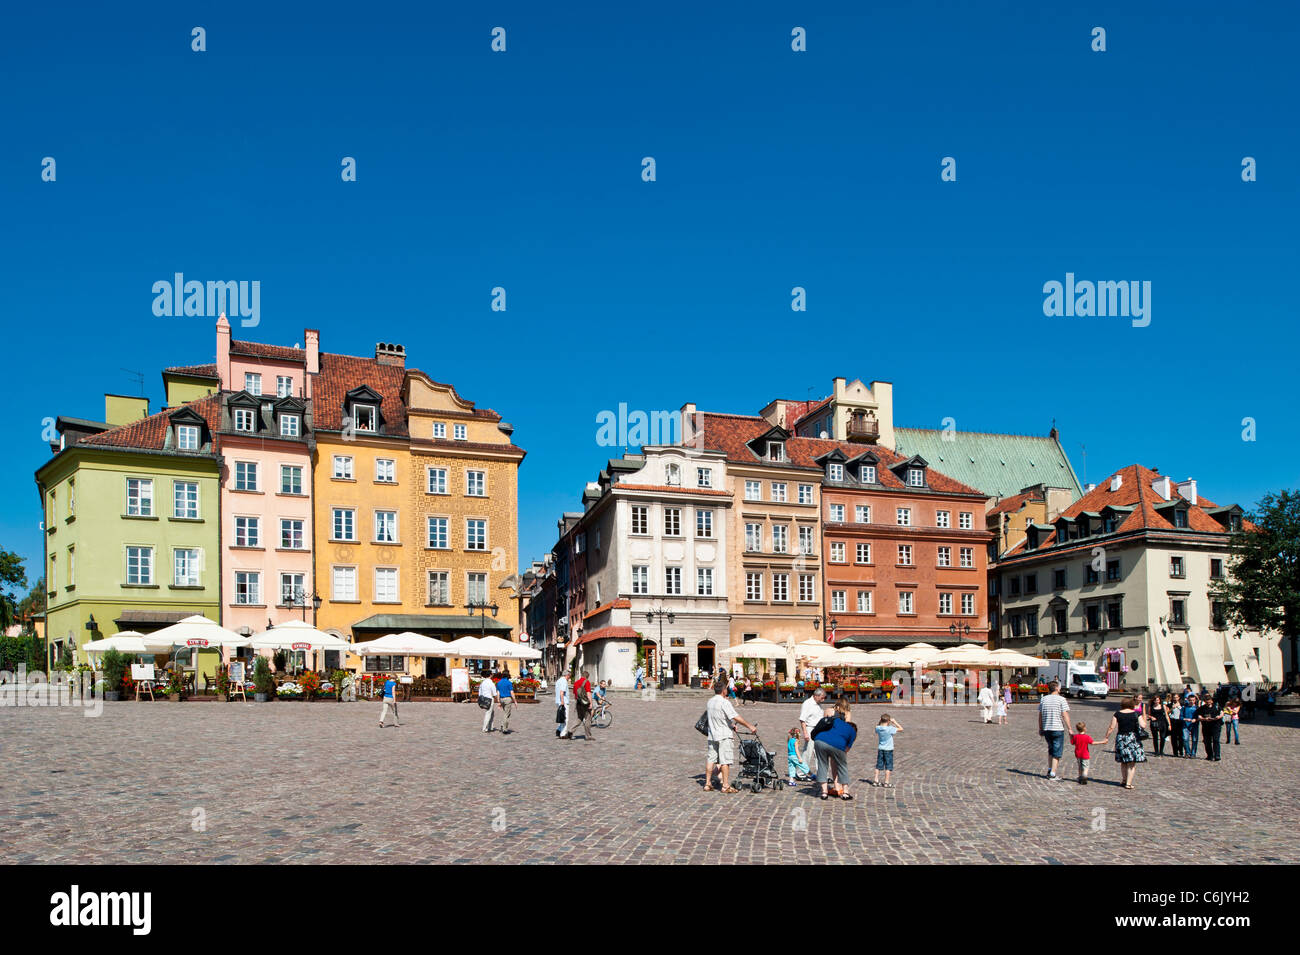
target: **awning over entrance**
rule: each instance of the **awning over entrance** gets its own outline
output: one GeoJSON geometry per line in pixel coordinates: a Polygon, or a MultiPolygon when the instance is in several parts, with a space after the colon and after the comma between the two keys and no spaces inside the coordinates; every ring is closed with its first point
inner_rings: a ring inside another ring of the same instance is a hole
{"type": "Polygon", "coordinates": [[[195,614],[195,610],[165,611],[125,610],[114,620],[120,630],[132,630],[146,635],[177,623],[186,618],[195,614]]]}
{"type": "Polygon", "coordinates": [[[901,635],[888,635],[874,634],[857,631],[851,632],[841,629],[835,635],[834,646],[839,647],[857,647],[866,649],[887,648],[902,648],[918,642],[924,642],[940,648],[947,648],[967,645],[986,646],[986,639],[975,639],[976,633],[973,629],[969,639],[956,639],[946,631],[919,632],[901,635]]]}

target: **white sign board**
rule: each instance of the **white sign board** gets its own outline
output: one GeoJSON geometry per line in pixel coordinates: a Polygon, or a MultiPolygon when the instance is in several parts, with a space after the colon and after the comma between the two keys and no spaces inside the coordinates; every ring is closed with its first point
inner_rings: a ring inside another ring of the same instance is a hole
{"type": "Polygon", "coordinates": [[[451,693],[469,693],[469,676],[467,668],[454,668],[450,671],[451,685],[451,693]]]}
{"type": "Polygon", "coordinates": [[[141,664],[131,663],[132,679],[135,681],[151,681],[155,680],[155,668],[154,664],[141,664]]]}
{"type": "Polygon", "coordinates": [[[413,684],[413,676],[405,675],[400,677],[400,683],[405,684],[413,684]]]}

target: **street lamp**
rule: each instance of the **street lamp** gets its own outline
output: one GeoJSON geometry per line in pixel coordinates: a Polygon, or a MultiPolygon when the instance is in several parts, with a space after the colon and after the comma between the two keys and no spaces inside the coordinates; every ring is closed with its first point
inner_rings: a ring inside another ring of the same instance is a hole
{"type": "Polygon", "coordinates": [[[472,601],[463,606],[470,612],[470,617],[474,616],[476,609],[479,613],[480,617],[480,637],[485,636],[486,611],[490,610],[494,619],[497,615],[499,608],[496,603],[488,604],[484,601],[472,601]]]}
{"type": "Polygon", "coordinates": [[[660,688],[664,689],[668,671],[663,650],[663,622],[666,615],[669,625],[675,622],[675,612],[659,609],[653,609],[646,612],[646,619],[648,624],[653,624],[657,616],[659,623],[659,633],[658,648],[660,676],[660,688]]]}
{"type": "Polygon", "coordinates": [[[949,626],[949,635],[959,640],[969,636],[971,629],[969,625],[964,625],[964,627],[960,627],[954,623],[949,626]]]}
{"type": "Polygon", "coordinates": [[[300,606],[302,613],[302,619],[305,623],[305,610],[309,600],[313,608],[313,623],[315,623],[316,615],[322,602],[322,598],[315,592],[308,596],[305,589],[297,589],[293,595],[293,602],[300,606]]]}

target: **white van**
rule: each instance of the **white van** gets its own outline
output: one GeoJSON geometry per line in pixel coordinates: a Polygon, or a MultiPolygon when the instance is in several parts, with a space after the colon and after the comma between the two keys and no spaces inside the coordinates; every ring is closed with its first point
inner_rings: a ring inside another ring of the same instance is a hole
{"type": "Polygon", "coordinates": [[[1055,680],[1060,681],[1062,694],[1068,697],[1102,699],[1107,697],[1109,688],[1097,673],[1095,662],[1080,660],[1054,660],[1039,669],[1040,678],[1045,684],[1055,680]]]}

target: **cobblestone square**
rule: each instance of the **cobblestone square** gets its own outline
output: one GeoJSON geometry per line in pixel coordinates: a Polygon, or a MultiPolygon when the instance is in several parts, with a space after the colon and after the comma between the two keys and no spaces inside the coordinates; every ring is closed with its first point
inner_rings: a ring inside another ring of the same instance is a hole
{"type": "MultiPolygon", "coordinates": [[[[1009,727],[983,725],[975,707],[890,708],[905,729],[898,739],[896,789],[870,788],[878,707],[857,707],[860,742],[849,755],[856,800],[822,802],[809,786],[773,793],[703,794],[704,739],[692,729],[705,701],[618,698],[613,726],[592,742],[554,738],[553,705],[518,705],[509,737],[480,732],[481,710],[465,704],[402,704],[402,727],[379,729],[377,703],[111,703],[100,718],[85,718],[75,707],[0,709],[0,844],[9,863],[446,863],[482,861],[640,863],[1116,863],[1187,860],[1203,864],[1300,861],[1294,830],[1294,782],[1300,766],[1300,714],[1290,710],[1242,724],[1242,746],[1225,746],[1221,763],[1150,757],[1138,770],[1135,791],[1122,790],[1112,752],[1093,749],[1093,783],[1077,785],[1069,747],[1063,765],[1069,781],[1048,782],[1034,706],[1014,706],[1009,727]]],[[[760,704],[743,708],[785,772],[785,735],[798,716],[792,705],[760,704]]],[[[1100,738],[1115,705],[1074,702],[1071,710],[1100,738]]]]}

